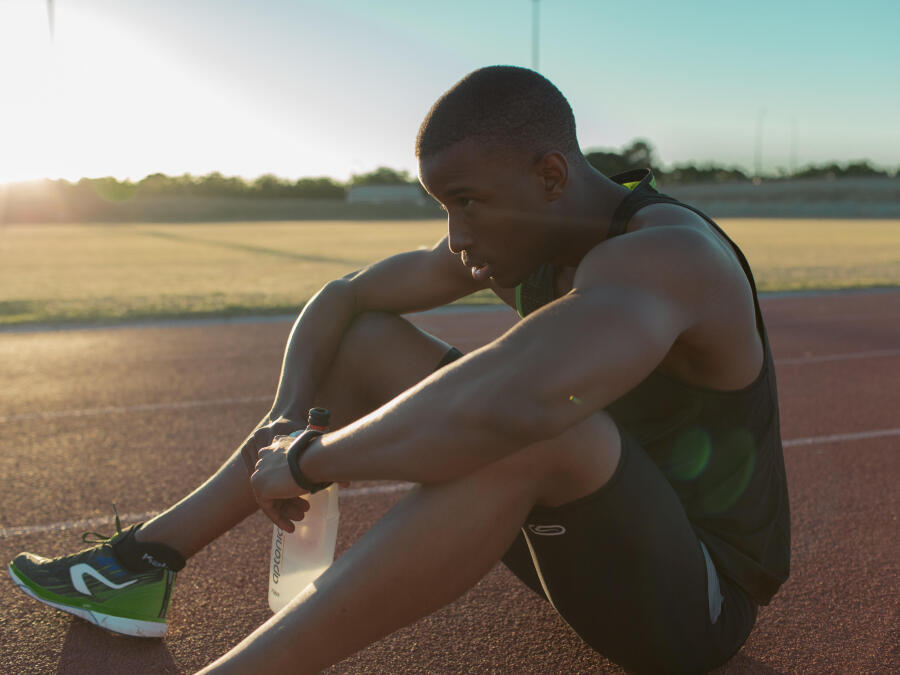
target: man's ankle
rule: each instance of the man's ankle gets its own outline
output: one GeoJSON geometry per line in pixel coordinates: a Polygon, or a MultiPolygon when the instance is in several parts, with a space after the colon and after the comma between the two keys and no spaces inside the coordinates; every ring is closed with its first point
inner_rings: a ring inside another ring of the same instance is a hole
{"type": "Polygon", "coordinates": [[[113,550],[120,563],[128,569],[134,572],[141,572],[164,568],[174,572],[178,572],[185,567],[186,562],[183,556],[175,549],[165,544],[156,542],[145,542],[138,539],[142,522],[133,526],[118,536],[112,543],[113,550]]]}

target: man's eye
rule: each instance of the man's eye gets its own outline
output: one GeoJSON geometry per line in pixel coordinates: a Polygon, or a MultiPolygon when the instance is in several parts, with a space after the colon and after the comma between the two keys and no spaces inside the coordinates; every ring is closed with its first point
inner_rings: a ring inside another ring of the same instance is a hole
{"type": "Polygon", "coordinates": [[[464,197],[459,198],[459,205],[463,208],[465,208],[470,205],[475,201],[470,198],[464,197]]]}

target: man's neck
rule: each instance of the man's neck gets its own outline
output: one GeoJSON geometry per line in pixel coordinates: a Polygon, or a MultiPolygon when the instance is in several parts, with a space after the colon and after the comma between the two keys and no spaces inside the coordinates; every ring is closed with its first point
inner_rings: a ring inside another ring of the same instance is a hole
{"type": "Polygon", "coordinates": [[[565,206],[561,214],[560,235],[566,245],[560,252],[553,264],[564,266],[577,266],[585,254],[606,238],[616,209],[629,192],[627,188],[619,185],[591,167],[587,165],[570,177],[565,206]]]}

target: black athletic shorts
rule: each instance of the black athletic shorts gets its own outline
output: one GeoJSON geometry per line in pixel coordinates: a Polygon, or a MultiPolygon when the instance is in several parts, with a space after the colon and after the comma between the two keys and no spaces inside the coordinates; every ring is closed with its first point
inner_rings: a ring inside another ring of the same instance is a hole
{"type": "MultiPolygon", "coordinates": [[[[534,507],[511,549],[503,557],[504,564],[536,593],[549,600],[562,617],[591,647],[625,668],[640,672],[704,672],[723,664],[741,647],[755,623],[757,606],[742,589],[728,579],[718,575],[673,489],[637,441],[623,433],[621,459],[612,477],[599,491],[559,507],[534,507]]],[[[463,355],[454,348],[441,360],[440,368],[463,355]]]]}

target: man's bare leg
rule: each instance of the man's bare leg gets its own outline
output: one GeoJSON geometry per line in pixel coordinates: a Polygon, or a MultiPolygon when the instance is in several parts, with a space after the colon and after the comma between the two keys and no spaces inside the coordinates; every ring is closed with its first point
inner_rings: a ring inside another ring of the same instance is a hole
{"type": "Polygon", "coordinates": [[[188,496],[144,524],[134,535],[138,541],[165,543],[175,549],[186,559],[193,555],[219,536],[239,523],[258,509],[239,449],[206,481],[188,496]]]}
{"type": "MultiPolygon", "coordinates": [[[[314,402],[333,409],[332,427],[336,429],[364,415],[427,376],[450,346],[418,329],[399,317],[382,314],[366,314],[356,321],[347,333],[336,358],[314,402]]],[[[168,544],[187,559],[257,510],[258,506],[251,490],[246,470],[239,449],[205,482],[185,498],[147,522],[136,533],[136,540],[168,544]]],[[[294,419],[305,419],[305,411],[289,411],[294,419]]],[[[277,401],[272,409],[285,415],[284,405],[277,401]]]]}
{"type": "Polygon", "coordinates": [[[606,413],[597,413],[558,438],[536,444],[457,480],[417,487],[336,562],[318,581],[211,667],[209,672],[313,673],[339,661],[363,647],[437,609],[461,595],[487,573],[511,545],[534,504],[557,506],[595,491],[612,477],[621,453],[618,431],[606,413]]]}

